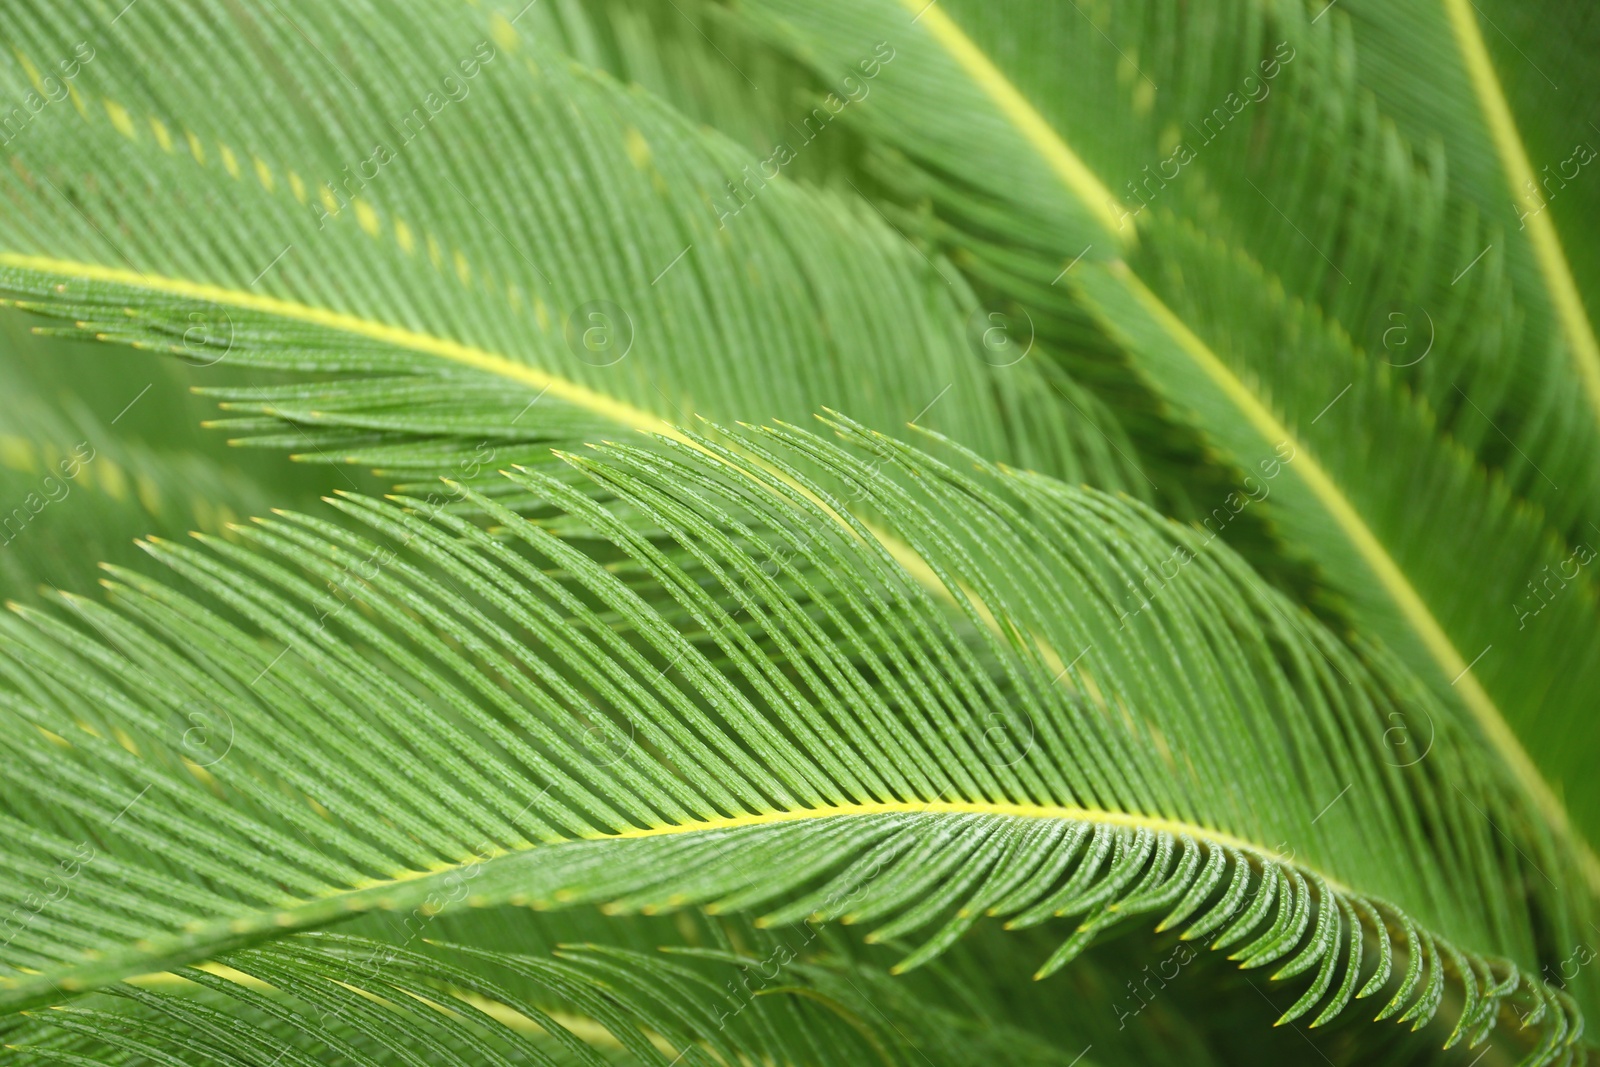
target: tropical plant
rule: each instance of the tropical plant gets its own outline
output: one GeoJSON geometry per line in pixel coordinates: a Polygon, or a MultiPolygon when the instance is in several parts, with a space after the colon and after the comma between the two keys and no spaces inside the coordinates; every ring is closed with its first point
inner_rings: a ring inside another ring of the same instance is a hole
{"type": "Polygon", "coordinates": [[[1600,528],[1600,253],[1594,148],[1600,17],[1584,7],[1457,0],[1100,0],[366,1],[2,0],[0,289],[33,329],[7,324],[0,440],[0,573],[13,609],[0,623],[0,1060],[33,1064],[1164,1063],[1588,1063],[1585,1019],[1600,1008],[1595,698],[1600,692],[1600,604],[1589,565],[1600,528]]]}

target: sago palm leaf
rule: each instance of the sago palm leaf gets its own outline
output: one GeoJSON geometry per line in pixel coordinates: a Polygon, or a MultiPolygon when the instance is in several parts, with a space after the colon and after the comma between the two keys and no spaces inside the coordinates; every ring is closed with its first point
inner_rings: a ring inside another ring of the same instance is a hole
{"type": "Polygon", "coordinates": [[[653,953],[599,946],[570,946],[555,960],[483,950],[446,951],[451,963],[379,942],[326,935],[228,955],[228,977],[195,970],[185,976],[211,996],[125,989],[110,1004],[68,1008],[48,1027],[35,1027],[14,1047],[44,1062],[76,1063],[88,1052],[100,1062],[141,1063],[167,1055],[169,1062],[255,1062],[257,1057],[294,1065],[402,1060],[433,1065],[650,1063],[787,1062],[797,1049],[811,1050],[819,1063],[883,1062],[1048,1064],[1059,1054],[1052,1046],[1016,1028],[976,1031],[961,1018],[904,997],[887,978],[814,965],[791,966],[783,986],[734,981],[742,967],[760,975],[773,970],[783,942],[771,936],[761,956],[704,949],[698,969],[653,953]],[[518,981],[578,1010],[545,1011],[509,991],[518,981]],[[265,995],[277,989],[295,990],[295,1001],[265,995]],[[486,966],[512,978],[510,982],[484,977],[486,966]],[[369,964],[375,957],[385,961],[380,978],[369,964]],[[752,983],[765,994],[751,997],[752,983]],[[339,982],[316,982],[337,974],[339,982]]]}
{"type": "Polygon", "coordinates": [[[898,55],[851,117],[888,149],[877,168],[892,201],[933,206],[932,246],[949,248],[990,299],[1020,304],[1045,340],[1085,361],[1124,358],[1177,420],[1198,427],[1242,479],[1235,495],[1204,502],[1194,519],[1224,537],[1238,514],[1257,507],[1277,524],[1288,551],[1323,573],[1330,616],[1381,635],[1446,698],[1470,711],[1557,823],[1576,821],[1578,839],[1594,837],[1600,805],[1572,709],[1600,690],[1600,618],[1584,560],[1591,558],[1600,351],[1553,225],[1559,203],[1517,229],[1511,121],[1469,4],[1424,2],[1378,5],[1206,4],[1175,15],[1168,5],[801,4],[766,0],[749,6],[760,29],[838,79],[867,42],[893,35],[898,55]],[[1285,448],[1297,456],[1277,485],[1266,481],[1285,448]],[[1452,118],[1404,110],[1424,97],[1452,118]],[[1436,87],[1459,84],[1479,90],[1456,100],[1436,87]]]}
{"type": "MultiPolygon", "coordinates": [[[[406,13],[423,49],[396,39],[386,19],[351,11],[211,27],[294,55],[310,47],[302,33],[373,46],[293,71],[240,64],[212,92],[260,102],[224,123],[198,86],[222,74],[195,52],[192,76],[146,81],[129,65],[83,63],[63,107],[83,106],[90,120],[25,130],[7,189],[29,211],[9,223],[1,268],[24,304],[76,319],[80,333],[182,351],[197,344],[231,362],[363,376],[338,385],[225,394],[260,417],[234,421],[232,429],[316,458],[349,458],[432,473],[469,460],[483,440],[499,460],[534,460],[550,441],[577,442],[591,429],[621,422],[658,428],[689,413],[806,415],[827,403],[897,424],[921,416],[985,451],[1076,476],[1081,452],[1098,482],[1126,483],[1126,461],[1103,439],[1058,416],[1065,405],[1033,370],[1004,376],[970,358],[960,325],[972,302],[961,285],[903,242],[867,208],[781,184],[730,227],[709,209],[708,193],[746,161],[726,141],[696,130],[658,104],[522,40],[503,14],[476,15],[470,24],[425,9],[406,13]],[[350,77],[361,78],[359,126],[329,125],[325,108],[349,103],[350,77]],[[190,207],[178,231],[150,225],[177,190],[190,207]]],[[[18,13],[29,54],[72,49],[66,19],[18,13]]],[[[170,28],[161,12],[119,27],[133,46],[164,51],[170,28]]]]}
{"type": "Polygon", "coordinates": [[[1482,1039],[1499,1020],[1537,1014],[1539,1047],[1550,1054],[1577,1035],[1572,1006],[1526,972],[1539,924],[1581,921],[1537,876],[1570,869],[1512,783],[1459,738],[1446,711],[1397,669],[1374,673],[1223,550],[1112,499],[980,465],[972,475],[851,429],[877,465],[791,430],[726,451],[706,440],[662,454],[617,445],[575,463],[616,501],[609,509],[551,476],[514,477],[578,524],[560,539],[481,496],[474,502],[507,523],[504,542],[437,508],[411,514],[352,496],[340,505],[370,536],[298,515],[239,531],[249,550],[207,537],[208,553],[161,541],[149,545],[203,600],[118,569],[111,584],[119,611],[76,600],[68,617],[7,626],[10,730],[47,736],[46,746],[14,737],[7,774],[19,787],[6,823],[17,900],[58,862],[72,864],[70,889],[14,931],[4,1003],[21,1008],[379,907],[428,914],[454,901],[758,910],[771,922],[847,917],[915,946],[897,967],[924,964],[987,912],[1023,928],[1071,914],[1080,926],[1034,967],[1047,976],[1113,923],[1152,912],[1303,988],[1285,1018],[1332,1019],[1359,993],[1383,993],[1391,1011],[1425,1023],[1453,987],[1449,1040],[1482,1039]],[[825,469],[880,516],[951,603],[935,600],[822,485],[806,482],[794,459],[825,469]],[[1428,712],[1440,725],[1426,775],[1408,775],[1383,722],[1401,700],[1428,712]],[[1131,619],[1116,606],[1121,574],[1174,561],[1192,574],[1131,619]],[[615,511],[621,505],[659,532],[645,537],[615,511]],[[1483,815],[1518,842],[1508,851],[1483,815]]]}
{"type": "Polygon", "coordinates": [[[1589,845],[1600,809],[1581,712],[1600,684],[1593,584],[1564,572],[1595,509],[1593,344],[1561,201],[1514,233],[1487,209],[1517,172],[1494,61],[1460,5],[1070,5],[695,3],[250,5],[10,2],[0,88],[26,105],[5,121],[0,289],[58,336],[116,342],[186,358],[231,437],[316,462],[367,465],[401,486],[390,503],[362,495],[142,548],[172,570],[165,582],[112,565],[109,606],[75,596],[0,624],[1,895],[12,912],[0,961],[0,1033],[19,1063],[1286,1062],[1312,1049],[1345,1062],[1581,1063],[1598,987],[1583,963],[1600,874],[1589,845]],[[1248,75],[1273,87],[1170,178],[1127,191],[1248,75]],[[1392,308],[1431,317],[1448,364],[1383,349],[1392,308]],[[1533,613],[1502,607],[1555,567],[1561,593],[1533,613]],[[927,452],[864,427],[935,426],[927,452]],[[844,447],[790,426],[825,407],[844,447]],[[775,979],[741,995],[729,980],[783,957],[775,979]]]}

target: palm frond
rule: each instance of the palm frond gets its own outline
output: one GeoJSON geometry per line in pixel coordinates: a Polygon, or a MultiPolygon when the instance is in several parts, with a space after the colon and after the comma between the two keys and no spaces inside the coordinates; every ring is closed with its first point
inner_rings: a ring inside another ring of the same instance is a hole
{"type": "Polygon", "coordinates": [[[790,965],[783,984],[741,1000],[737,970],[771,970],[770,960],[723,952],[696,969],[662,956],[599,946],[571,946],[549,959],[447,945],[427,955],[368,939],[321,935],[228,955],[220,967],[182,972],[190,990],[125,988],[107,1003],[65,1008],[12,1044],[42,1062],[79,1062],[76,1051],[109,1049],[162,1062],[325,1064],[335,1063],[531,1064],[674,1063],[796,1062],[979,1063],[1043,1064],[1060,1052],[1018,1031],[982,1035],[961,1020],[886,995],[881,977],[870,996],[837,968],[815,964],[790,965]],[[525,982],[561,1007],[545,1011],[481,975],[484,966],[525,982]],[[919,1039],[906,1035],[915,1017],[919,1039]]]}
{"type": "Polygon", "coordinates": [[[339,504],[372,538],[312,517],[286,515],[200,549],[153,542],[149,550],[216,607],[129,572],[114,571],[116,610],[74,601],[83,629],[31,611],[6,628],[9,727],[50,740],[14,739],[8,774],[24,786],[6,819],[15,900],[84,838],[71,892],[14,937],[3,1003],[18,1008],[374,909],[431,911],[459,901],[759,910],[772,922],[848,915],[917,945],[901,968],[930,960],[985,911],[1023,927],[1074,914],[1080,928],[1037,966],[1047,975],[1119,919],[1159,913],[1283,978],[1316,974],[1289,1017],[1332,1018],[1356,993],[1381,991],[1410,1022],[1432,1019],[1448,984],[1461,992],[1452,1040],[1483,1038],[1498,1019],[1537,1011],[1549,1055],[1575,1037],[1574,1008],[1530,973],[1546,925],[1569,929],[1585,914],[1515,871],[1565,871],[1566,860],[1515,786],[1454,729],[1449,713],[1396,667],[1376,673],[1222,548],[1118,500],[962,457],[971,474],[841,422],[862,456],[793,429],[741,436],[739,453],[701,437],[657,451],[616,444],[569,460],[655,535],[561,479],[531,471],[512,476],[579,526],[562,538],[480,496],[473,502],[505,523],[501,540],[420,501],[412,513],[351,496],[339,504]],[[1404,771],[1384,717],[1402,706],[1426,708],[1438,727],[1428,758],[1404,771]],[[212,729],[183,753],[170,747],[173,710],[203,701],[212,729]],[[850,491],[915,555],[902,564],[843,505],[850,491]],[[1359,970],[1368,937],[1405,966],[1359,970]],[[936,599],[906,566],[932,572],[947,600],[936,599]],[[836,491],[803,475],[800,464],[829,471],[836,491]],[[665,619],[652,601],[671,602],[694,623],[665,619]],[[1151,585],[1176,560],[1184,579],[1151,585]]]}
{"type": "MultiPolygon", "coordinates": [[[[132,12],[118,31],[135,55],[188,56],[194,71],[146,82],[129,63],[84,63],[71,85],[84,116],[28,130],[5,194],[29,210],[0,235],[3,285],[21,306],[73,320],[72,332],[180,353],[197,343],[231,363],[315,372],[315,385],[213,391],[241,414],[231,432],[308,458],[373,463],[404,477],[463,468],[482,450],[505,462],[538,462],[552,443],[570,445],[617,423],[658,431],[698,413],[720,418],[807,417],[820,406],[835,405],[887,424],[925,417],[986,454],[1139,492],[1128,466],[1133,446],[1061,418],[1056,389],[1093,408],[1061,374],[991,368],[969,347],[964,321],[975,305],[956,275],[913,250],[870,207],[760,177],[756,158],[641,94],[531,42],[505,15],[486,10],[463,20],[414,4],[405,41],[387,17],[351,11],[259,19],[213,9],[196,25],[167,14],[132,12]],[[321,51],[317,68],[275,69],[256,57],[224,70],[204,61],[202,40],[232,40],[241,50],[321,51]],[[336,101],[360,120],[330,125],[325,113],[336,101]],[[223,123],[216,100],[240,105],[223,123]],[[729,183],[749,186],[730,203],[729,183]]],[[[71,22],[54,9],[18,12],[20,47],[34,57],[72,49],[71,22]]]]}
{"type": "Polygon", "coordinates": [[[21,1063],[416,1063],[1295,1062],[1309,1046],[1340,1063],[1583,1063],[1600,981],[1577,960],[1600,904],[1599,795],[1583,711],[1600,684],[1600,602],[1588,571],[1600,417],[1589,191],[1570,179],[1517,191],[1600,95],[1581,48],[1600,20],[1563,11],[1563,40],[1534,39],[1535,13],[1484,0],[1207,0],[1206,4],[584,0],[440,9],[412,0],[341,6],[11,2],[0,106],[0,299],[47,321],[49,375],[0,370],[0,491],[18,494],[79,435],[109,460],[0,567],[39,596],[0,619],[1,1045],[21,1063]],[[165,432],[192,384],[230,439],[322,466],[288,475],[258,451],[243,468],[165,432]],[[130,424],[95,405],[137,377],[156,393],[130,424]],[[108,602],[60,593],[104,556],[108,602]],[[803,947],[756,991],[733,986],[797,938],[803,947]],[[131,345],[191,364],[158,381],[131,345]],[[1151,971],[1182,956],[1181,974],[1147,1005],[1151,971]],[[132,532],[168,573],[153,579],[124,543],[132,532]],[[867,430],[912,424],[919,446],[867,430]],[[835,438],[794,427],[820,409],[835,438]]]}
{"type": "MultiPolygon", "coordinates": [[[[1600,801],[1576,740],[1585,725],[1560,710],[1595,689],[1600,606],[1587,575],[1597,422],[1584,386],[1591,360],[1578,316],[1559,316],[1523,234],[1509,254],[1506,219],[1474,210],[1486,187],[1470,176],[1464,189],[1437,143],[1407,141],[1380,103],[1402,108],[1418,95],[1372,94],[1351,22],[1392,23],[1392,42],[1427,40],[1431,56],[1455,46],[1406,22],[1409,11],[1469,5],[1402,4],[1320,13],[1297,4],[1218,4],[1176,14],[1166,5],[1084,6],[878,3],[812,5],[777,0],[751,5],[755,26],[836,77],[866,41],[892,34],[898,54],[854,119],[884,151],[877,173],[908,227],[935,209],[925,234],[968,272],[984,297],[1022,304],[1055,350],[1085,363],[1125,360],[1174,421],[1194,427],[1235,472],[1236,490],[1201,503],[1193,519],[1222,534],[1240,512],[1260,510],[1283,539],[1278,553],[1309,561],[1319,576],[1326,618],[1380,636],[1446,700],[1464,709],[1582,850],[1593,836],[1600,801]],[[1560,630],[1529,627],[1557,587],[1560,630]],[[1373,446],[1404,459],[1376,470],[1373,446]],[[1431,340],[1450,360],[1417,360],[1431,340]],[[1410,326],[1393,338],[1395,308],[1410,326]]],[[[1411,82],[1432,77],[1431,60],[1405,71],[1411,82]]]]}

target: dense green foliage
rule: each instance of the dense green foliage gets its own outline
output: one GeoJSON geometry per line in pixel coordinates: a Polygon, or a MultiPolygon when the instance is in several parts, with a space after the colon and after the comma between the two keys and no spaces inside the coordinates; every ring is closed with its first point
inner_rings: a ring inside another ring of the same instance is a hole
{"type": "Polygon", "coordinates": [[[1600,603],[1591,567],[1600,533],[1600,170],[1600,14],[1464,0],[1207,0],[1203,3],[937,0],[576,0],[237,4],[220,0],[2,0],[0,294],[10,304],[0,358],[0,579],[12,610],[0,619],[0,1062],[133,1065],[664,1064],[1584,1063],[1600,998],[1600,774],[1600,603]]]}

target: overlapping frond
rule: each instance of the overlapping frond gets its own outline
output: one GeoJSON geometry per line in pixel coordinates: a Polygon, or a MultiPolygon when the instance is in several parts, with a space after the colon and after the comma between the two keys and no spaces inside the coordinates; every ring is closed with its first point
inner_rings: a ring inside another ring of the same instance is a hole
{"type": "Polygon", "coordinates": [[[966,472],[843,423],[857,455],[793,429],[741,436],[737,453],[702,438],[567,457],[613,504],[537,471],[512,476],[565,518],[560,537],[480,496],[474,503],[504,523],[498,540],[440,507],[408,511],[352,496],[339,505],[366,535],[314,517],[285,515],[199,549],[149,545],[198,596],[119,570],[111,583],[116,610],[77,600],[65,621],[30,611],[6,628],[8,776],[22,785],[4,820],[13,901],[65,862],[68,890],[32,915],[10,944],[4,1003],[30,1005],[374,909],[432,910],[508,900],[750,910],[779,921],[847,915],[911,945],[902,967],[926,962],[987,911],[1021,927],[1075,915],[1080,929],[1036,965],[1047,975],[1118,919],[1159,913],[1284,978],[1316,974],[1290,1015],[1328,1019],[1364,990],[1415,1022],[1432,1018],[1448,985],[1457,1011],[1450,1038],[1476,1041],[1518,1014],[1539,1022],[1539,1059],[1555,1056],[1582,1032],[1575,1010],[1531,973],[1546,937],[1583,919],[1536,879],[1569,863],[1513,783],[1474,749],[1425,689],[1396,669],[1367,667],[1305,613],[1259,583],[1227,549],[1112,498],[962,457],[966,472]],[[1425,759],[1393,734],[1391,716],[1422,711],[1435,726],[1425,759]],[[847,499],[879,517],[890,541],[848,516],[847,499]],[[1356,945],[1376,941],[1391,963],[1367,966],[1356,945]],[[806,479],[800,466],[827,470],[831,486],[806,479]]]}
{"type": "Polygon", "coordinates": [[[695,961],[604,946],[571,945],[552,958],[446,945],[428,954],[370,939],[320,935],[232,954],[212,969],[182,971],[187,989],[123,987],[116,997],[65,1008],[11,1038],[10,1048],[41,1063],[137,1062],[332,1064],[598,1064],[621,1061],[652,1064],[819,1063],[1049,1064],[1060,1051],[1011,1027],[977,1031],[970,1022],[893,995],[882,980],[813,962],[785,963],[784,981],[753,996],[741,971],[771,971],[770,958],[707,949],[695,961]],[[520,980],[562,1010],[546,1010],[505,989],[501,975],[520,980]]]}
{"type": "MultiPolygon", "coordinates": [[[[578,444],[595,426],[660,429],[699,413],[722,419],[804,416],[827,404],[892,424],[922,417],[986,454],[1132,489],[1127,445],[1059,415],[1070,409],[1032,365],[1003,370],[983,361],[964,324],[975,305],[956,273],[914,250],[868,206],[801,189],[725,139],[526,36],[508,13],[336,9],[251,16],[220,5],[195,4],[192,11],[132,11],[114,27],[119,51],[76,64],[68,98],[16,140],[3,194],[13,206],[0,239],[4,288],[23,306],[71,320],[77,334],[318,375],[314,385],[215,391],[240,414],[232,433],[315,459],[348,459],[432,477],[492,452],[498,462],[533,462],[553,444],[578,444]],[[208,47],[226,47],[238,62],[221,67],[206,60],[208,47]],[[267,55],[306,56],[308,65],[274,66],[267,55]]],[[[78,23],[112,21],[115,4],[84,4],[74,20],[55,7],[17,11],[19,63],[8,71],[22,92],[26,65],[71,50],[78,23]]],[[[1055,384],[1082,405],[1093,405],[1057,373],[1055,384]]]]}
{"type": "MultiPolygon", "coordinates": [[[[1600,417],[1600,344],[1597,340],[1595,254],[1585,228],[1594,215],[1594,194],[1578,176],[1596,157],[1596,131],[1586,125],[1598,92],[1583,46],[1596,35],[1593,11],[1555,8],[1538,16],[1512,5],[1466,0],[1431,0],[1398,5],[1352,4],[1345,9],[1362,62],[1355,73],[1404,134],[1416,143],[1441,142],[1448,146],[1453,220],[1484,223],[1483,239],[1459,263],[1459,268],[1492,243],[1526,322],[1515,339],[1518,359],[1496,361],[1519,368],[1506,403],[1490,410],[1519,447],[1537,457],[1556,484],[1585,485],[1580,498],[1540,488],[1525,456],[1506,455],[1504,464],[1519,487],[1542,501],[1556,517],[1593,519],[1584,428],[1600,417]]],[[[1472,425],[1468,411],[1459,411],[1459,424],[1472,425]]]]}
{"type": "Polygon", "coordinates": [[[926,228],[988,295],[1028,307],[1043,336],[1088,361],[1126,360],[1175,420],[1196,427],[1241,480],[1238,491],[1201,502],[1194,520],[1239,530],[1253,511],[1275,523],[1288,554],[1312,560],[1324,586],[1323,604],[1396,650],[1446,699],[1473,715],[1559,824],[1574,819],[1576,848],[1598,823],[1594,782],[1572,741],[1585,724],[1572,712],[1590,691],[1600,615],[1584,561],[1593,555],[1584,521],[1593,500],[1595,421],[1586,413],[1572,347],[1531,321],[1525,276],[1483,247],[1503,240],[1506,220],[1475,215],[1454,181],[1449,145],[1407,140],[1360,79],[1364,58],[1339,7],[1320,14],[1296,4],[1058,6],[1050,4],[792,4],[756,3],[756,24],[825,71],[842,69],[863,40],[896,33],[900,57],[855,119],[886,152],[878,172],[911,225],[930,202],[939,221],[926,228]],[[1549,607],[1564,625],[1539,633],[1531,620],[1549,607]],[[1488,575],[1491,590],[1461,575],[1488,575]]]}
{"type": "MultiPolygon", "coordinates": [[[[1121,943],[1189,950],[1221,999],[1235,992],[1350,1061],[1407,1063],[1493,1041],[1497,1062],[1580,1062],[1597,978],[1565,967],[1595,920],[1600,799],[1577,714],[1600,685],[1600,624],[1585,523],[1600,519],[1600,356],[1591,326],[1592,249],[1568,252],[1589,195],[1522,197],[1516,183],[1581,102],[1518,126],[1532,99],[1484,31],[1507,13],[1451,0],[1090,4],[610,0],[509,6],[19,3],[11,5],[0,90],[28,103],[1,122],[0,298],[55,320],[41,332],[153,349],[188,361],[235,441],[378,469],[397,493],[232,526],[214,503],[259,499],[207,462],[118,453],[140,491],[102,515],[108,539],[197,495],[200,547],[146,540],[172,578],[111,566],[111,606],[75,597],[0,623],[0,899],[9,910],[0,974],[1,1036],[26,1062],[1077,1062],[1233,1059],[1228,1046],[1153,1023],[1142,1043],[1014,992],[1031,975],[1058,998],[1110,981],[1092,957],[1068,994],[1065,964],[1121,943]],[[749,940],[820,927],[831,938],[726,1026],[713,970],[750,967],[749,940]],[[468,921],[531,907],[576,932],[599,907],[618,936],[549,957],[468,921]],[[783,423],[831,406],[878,425],[936,426],[948,462],[834,417],[846,449],[783,423]],[[656,913],[677,917],[683,939],[626,940],[656,913]],[[415,937],[441,911],[461,920],[447,949],[415,937]],[[1423,1029],[1413,1040],[1357,1017],[1364,1010],[1423,1029]]],[[[38,466],[60,427],[0,438],[0,466],[38,466]]],[[[49,537],[13,576],[20,584],[86,544],[49,537]]]]}
{"type": "Polygon", "coordinates": [[[1180,10],[1157,4],[1098,6],[943,4],[925,13],[912,1],[883,0],[849,13],[776,0],[752,6],[771,31],[827,71],[845,70],[863,39],[888,35],[903,43],[904,66],[886,73],[874,103],[849,116],[927,171],[919,177],[882,165],[891,184],[930,198],[967,236],[997,240],[1006,259],[1032,253],[1055,265],[1048,279],[1077,257],[1104,263],[1144,243],[1138,233],[1157,207],[1183,216],[1263,262],[1290,294],[1319,306],[1362,346],[1409,370],[1405,380],[1431,397],[1450,430],[1545,510],[1563,535],[1576,535],[1596,488],[1588,456],[1596,430],[1582,329],[1561,327],[1496,153],[1453,27],[1454,0],[1332,6],[1238,1],[1180,10]],[[1449,359],[1418,359],[1434,349],[1449,359]]]}

